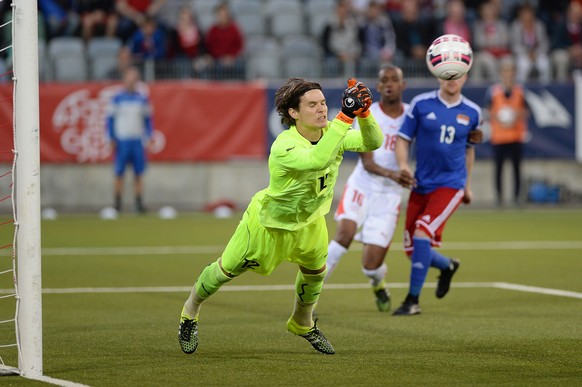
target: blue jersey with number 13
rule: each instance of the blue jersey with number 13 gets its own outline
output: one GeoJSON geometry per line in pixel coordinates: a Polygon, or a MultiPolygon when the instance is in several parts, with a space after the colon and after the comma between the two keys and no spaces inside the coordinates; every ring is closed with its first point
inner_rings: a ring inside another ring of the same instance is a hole
{"type": "Polygon", "coordinates": [[[420,94],[411,101],[410,107],[398,135],[411,142],[415,139],[416,172],[417,186],[414,190],[422,194],[426,194],[440,187],[447,187],[455,189],[464,188],[467,177],[465,147],[473,145],[468,142],[469,130],[480,129],[481,119],[481,110],[479,106],[464,97],[454,104],[449,104],[440,98],[437,90],[426,93],[420,94]]]}

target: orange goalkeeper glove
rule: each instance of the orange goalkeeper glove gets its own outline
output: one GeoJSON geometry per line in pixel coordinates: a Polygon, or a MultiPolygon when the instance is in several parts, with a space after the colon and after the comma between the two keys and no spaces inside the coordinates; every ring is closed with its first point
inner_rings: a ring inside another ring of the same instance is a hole
{"type": "Polygon", "coordinates": [[[342,94],[342,113],[353,119],[357,116],[362,117],[367,117],[369,114],[369,108],[372,102],[372,95],[369,89],[361,82],[356,81],[356,79],[352,78],[348,80],[348,86],[342,94]]]}

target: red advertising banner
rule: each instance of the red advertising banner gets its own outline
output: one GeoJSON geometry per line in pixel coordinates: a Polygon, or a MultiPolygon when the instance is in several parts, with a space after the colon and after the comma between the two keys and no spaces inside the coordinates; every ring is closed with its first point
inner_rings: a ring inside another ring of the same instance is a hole
{"type": "MultiPolygon", "coordinates": [[[[257,83],[225,83],[191,81],[187,82],[160,82],[140,85],[144,92],[149,94],[153,109],[154,140],[148,158],[153,161],[220,161],[241,158],[262,158],[266,156],[267,105],[265,88],[257,83]]],[[[120,84],[85,83],[81,84],[44,84],[39,87],[40,99],[41,163],[96,163],[111,160],[111,152],[106,133],[106,111],[110,98],[121,88],[120,84]]],[[[0,141],[1,145],[0,162],[11,161],[12,155],[4,150],[12,150],[12,85],[0,85],[0,141]]]]}

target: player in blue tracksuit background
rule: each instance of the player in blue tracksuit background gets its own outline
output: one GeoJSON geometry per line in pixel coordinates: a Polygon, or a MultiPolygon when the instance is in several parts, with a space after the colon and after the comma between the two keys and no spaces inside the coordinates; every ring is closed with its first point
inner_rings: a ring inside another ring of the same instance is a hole
{"type": "Polygon", "coordinates": [[[147,165],[146,148],[152,138],[153,131],[152,124],[152,111],[150,102],[147,96],[137,90],[137,85],[140,80],[140,71],[135,67],[129,67],[123,75],[124,89],[114,95],[108,108],[107,121],[107,131],[114,150],[115,192],[115,209],[120,212],[122,208],[123,178],[127,164],[132,164],[134,172],[134,184],[135,208],[138,213],[145,213],[142,197],[143,189],[143,175],[147,165]]]}

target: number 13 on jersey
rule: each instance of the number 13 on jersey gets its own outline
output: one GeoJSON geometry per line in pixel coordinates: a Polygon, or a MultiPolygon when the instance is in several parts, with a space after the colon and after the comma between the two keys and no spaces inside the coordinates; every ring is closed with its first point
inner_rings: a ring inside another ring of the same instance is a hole
{"type": "Polygon", "coordinates": [[[449,144],[453,143],[455,135],[455,127],[451,126],[448,126],[443,124],[441,127],[440,139],[440,143],[444,143],[449,144]]]}

